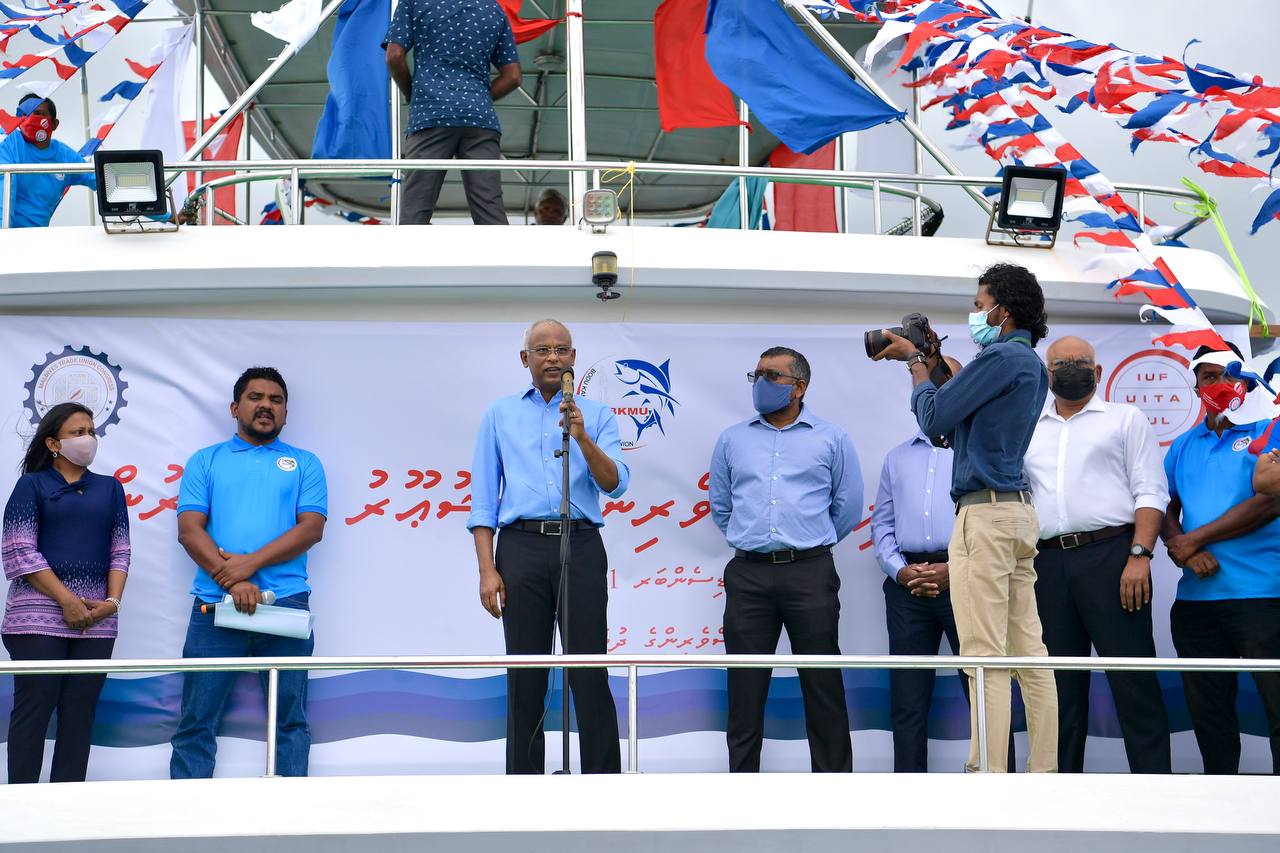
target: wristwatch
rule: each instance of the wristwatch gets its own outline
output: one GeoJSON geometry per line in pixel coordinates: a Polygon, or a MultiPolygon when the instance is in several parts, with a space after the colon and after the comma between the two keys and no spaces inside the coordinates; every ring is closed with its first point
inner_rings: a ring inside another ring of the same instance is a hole
{"type": "Polygon", "coordinates": [[[1140,544],[1134,543],[1129,550],[1130,555],[1133,557],[1143,557],[1150,558],[1154,557],[1154,552],[1140,544]]]}
{"type": "Polygon", "coordinates": [[[905,361],[909,371],[915,364],[922,364],[927,365],[928,359],[922,352],[916,351],[909,355],[905,361]]]}

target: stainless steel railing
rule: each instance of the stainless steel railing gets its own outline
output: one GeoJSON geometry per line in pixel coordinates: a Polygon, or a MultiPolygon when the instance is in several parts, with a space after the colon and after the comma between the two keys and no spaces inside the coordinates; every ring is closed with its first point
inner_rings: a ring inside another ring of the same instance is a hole
{"type": "MultiPolygon", "coordinates": [[[[301,213],[300,180],[315,178],[350,178],[389,175],[398,172],[446,169],[503,171],[592,172],[594,185],[598,185],[601,173],[610,171],[633,172],[637,174],[706,176],[729,181],[738,177],[759,177],[774,181],[837,187],[869,188],[872,195],[872,231],[882,232],[882,195],[888,194],[921,200],[934,207],[938,205],[914,188],[918,186],[960,187],[970,190],[1001,186],[999,177],[937,175],[667,163],[588,160],[434,160],[381,159],[375,160],[295,160],[207,161],[165,164],[165,172],[235,172],[229,177],[200,184],[192,194],[199,197],[218,187],[257,181],[291,178],[293,189],[293,221],[289,224],[298,224],[301,213]]],[[[0,199],[5,199],[2,227],[8,227],[10,175],[52,173],[92,173],[91,163],[70,164],[0,164],[0,199]]],[[[1146,210],[1148,196],[1193,201],[1199,198],[1187,188],[1139,184],[1117,184],[1117,191],[1135,196],[1140,222],[1146,210]]]]}
{"type": "Polygon", "coordinates": [[[1279,672],[1280,659],[1046,657],[1021,657],[805,655],[653,655],[631,656],[607,655],[499,656],[463,656],[281,657],[55,661],[0,661],[0,675],[50,675],[221,671],[268,672],[265,776],[275,776],[276,722],[279,671],[291,670],[326,671],[569,668],[625,669],[627,673],[628,773],[639,773],[638,696],[640,669],[814,668],[861,669],[974,669],[979,769],[987,771],[986,672],[993,670],[1151,671],[1206,672],[1279,672]]]}

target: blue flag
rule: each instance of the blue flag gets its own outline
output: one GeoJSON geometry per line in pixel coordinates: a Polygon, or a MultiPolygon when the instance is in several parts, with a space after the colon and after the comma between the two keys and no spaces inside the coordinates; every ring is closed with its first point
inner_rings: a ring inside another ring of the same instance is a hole
{"type": "Polygon", "coordinates": [[[844,132],[860,130],[905,117],[905,113],[871,94],[837,66],[795,24],[777,0],[709,0],[706,58],[717,78],[748,104],[766,127],[793,151],[810,154],[844,132]]]}
{"type": "Polygon", "coordinates": [[[390,122],[390,79],[381,43],[390,21],[390,0],[347,0],[339,10],[327,72],[330,88],[323,113],[316,129],[312,153],[313,159],[383,159],[391,157],[390,122]]]}

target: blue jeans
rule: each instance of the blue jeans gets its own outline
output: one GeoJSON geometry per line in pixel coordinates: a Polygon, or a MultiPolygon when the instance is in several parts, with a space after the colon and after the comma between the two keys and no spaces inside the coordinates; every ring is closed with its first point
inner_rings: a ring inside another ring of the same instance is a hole
{"type": "MultiPolygon", "coordinates": [[[[184,676],[180,722],[172,740],[171,779],[213,777],[216,752],[216,737],[225,707],[239,673],[233,672],[186,672],[184,676]]],[[[314,647],[314,634],[305,640],[214,626],[214,613],[202,614],[198,598],[193,607],[183,652],[185,658],[310,656],[314,647]]],[[[279,676],[276,771],[281,776],[307,776],[311,737],[306,717],[307,671],[280,671],[279,676]]],[[[308,609],[308,592],[276,601],[277,606],[308,609]]],[[[259,674],[265,696],[268,675],[265,671],[259,674]]]]}

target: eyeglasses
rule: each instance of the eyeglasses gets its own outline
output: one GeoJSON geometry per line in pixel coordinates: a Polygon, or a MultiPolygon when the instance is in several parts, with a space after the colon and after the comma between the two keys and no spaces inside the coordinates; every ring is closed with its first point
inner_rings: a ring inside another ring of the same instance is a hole
{"type": "Polygon", "coordinates": [[[781,378],[789,378],[801,382],[801,378],[790,374],[786,374],[775,370],[767,369],[765,370],[750,371],[746,374],[748,383],[754,385],[758,378],[763,378],[770,382],[776,382],[781,378]]]}
{"type": "Polygon", "coordinates": [[[1069,367],[1074,367],[1086,369],[1092,369],[1095,365],[1093,359],[1084,357],[1073,359],[1056,359],[1050,362],[1049,367],[1053,370],[1069,367]]]}
{"type": "Polygon", "coordinates": [[[568,346],[559,346],[555,347],[539,346],[526,351],[544,359],[549,357],[553,353],[559,357],[563,358],[567,357],[573,352],[573,348],[568,346]]]}

